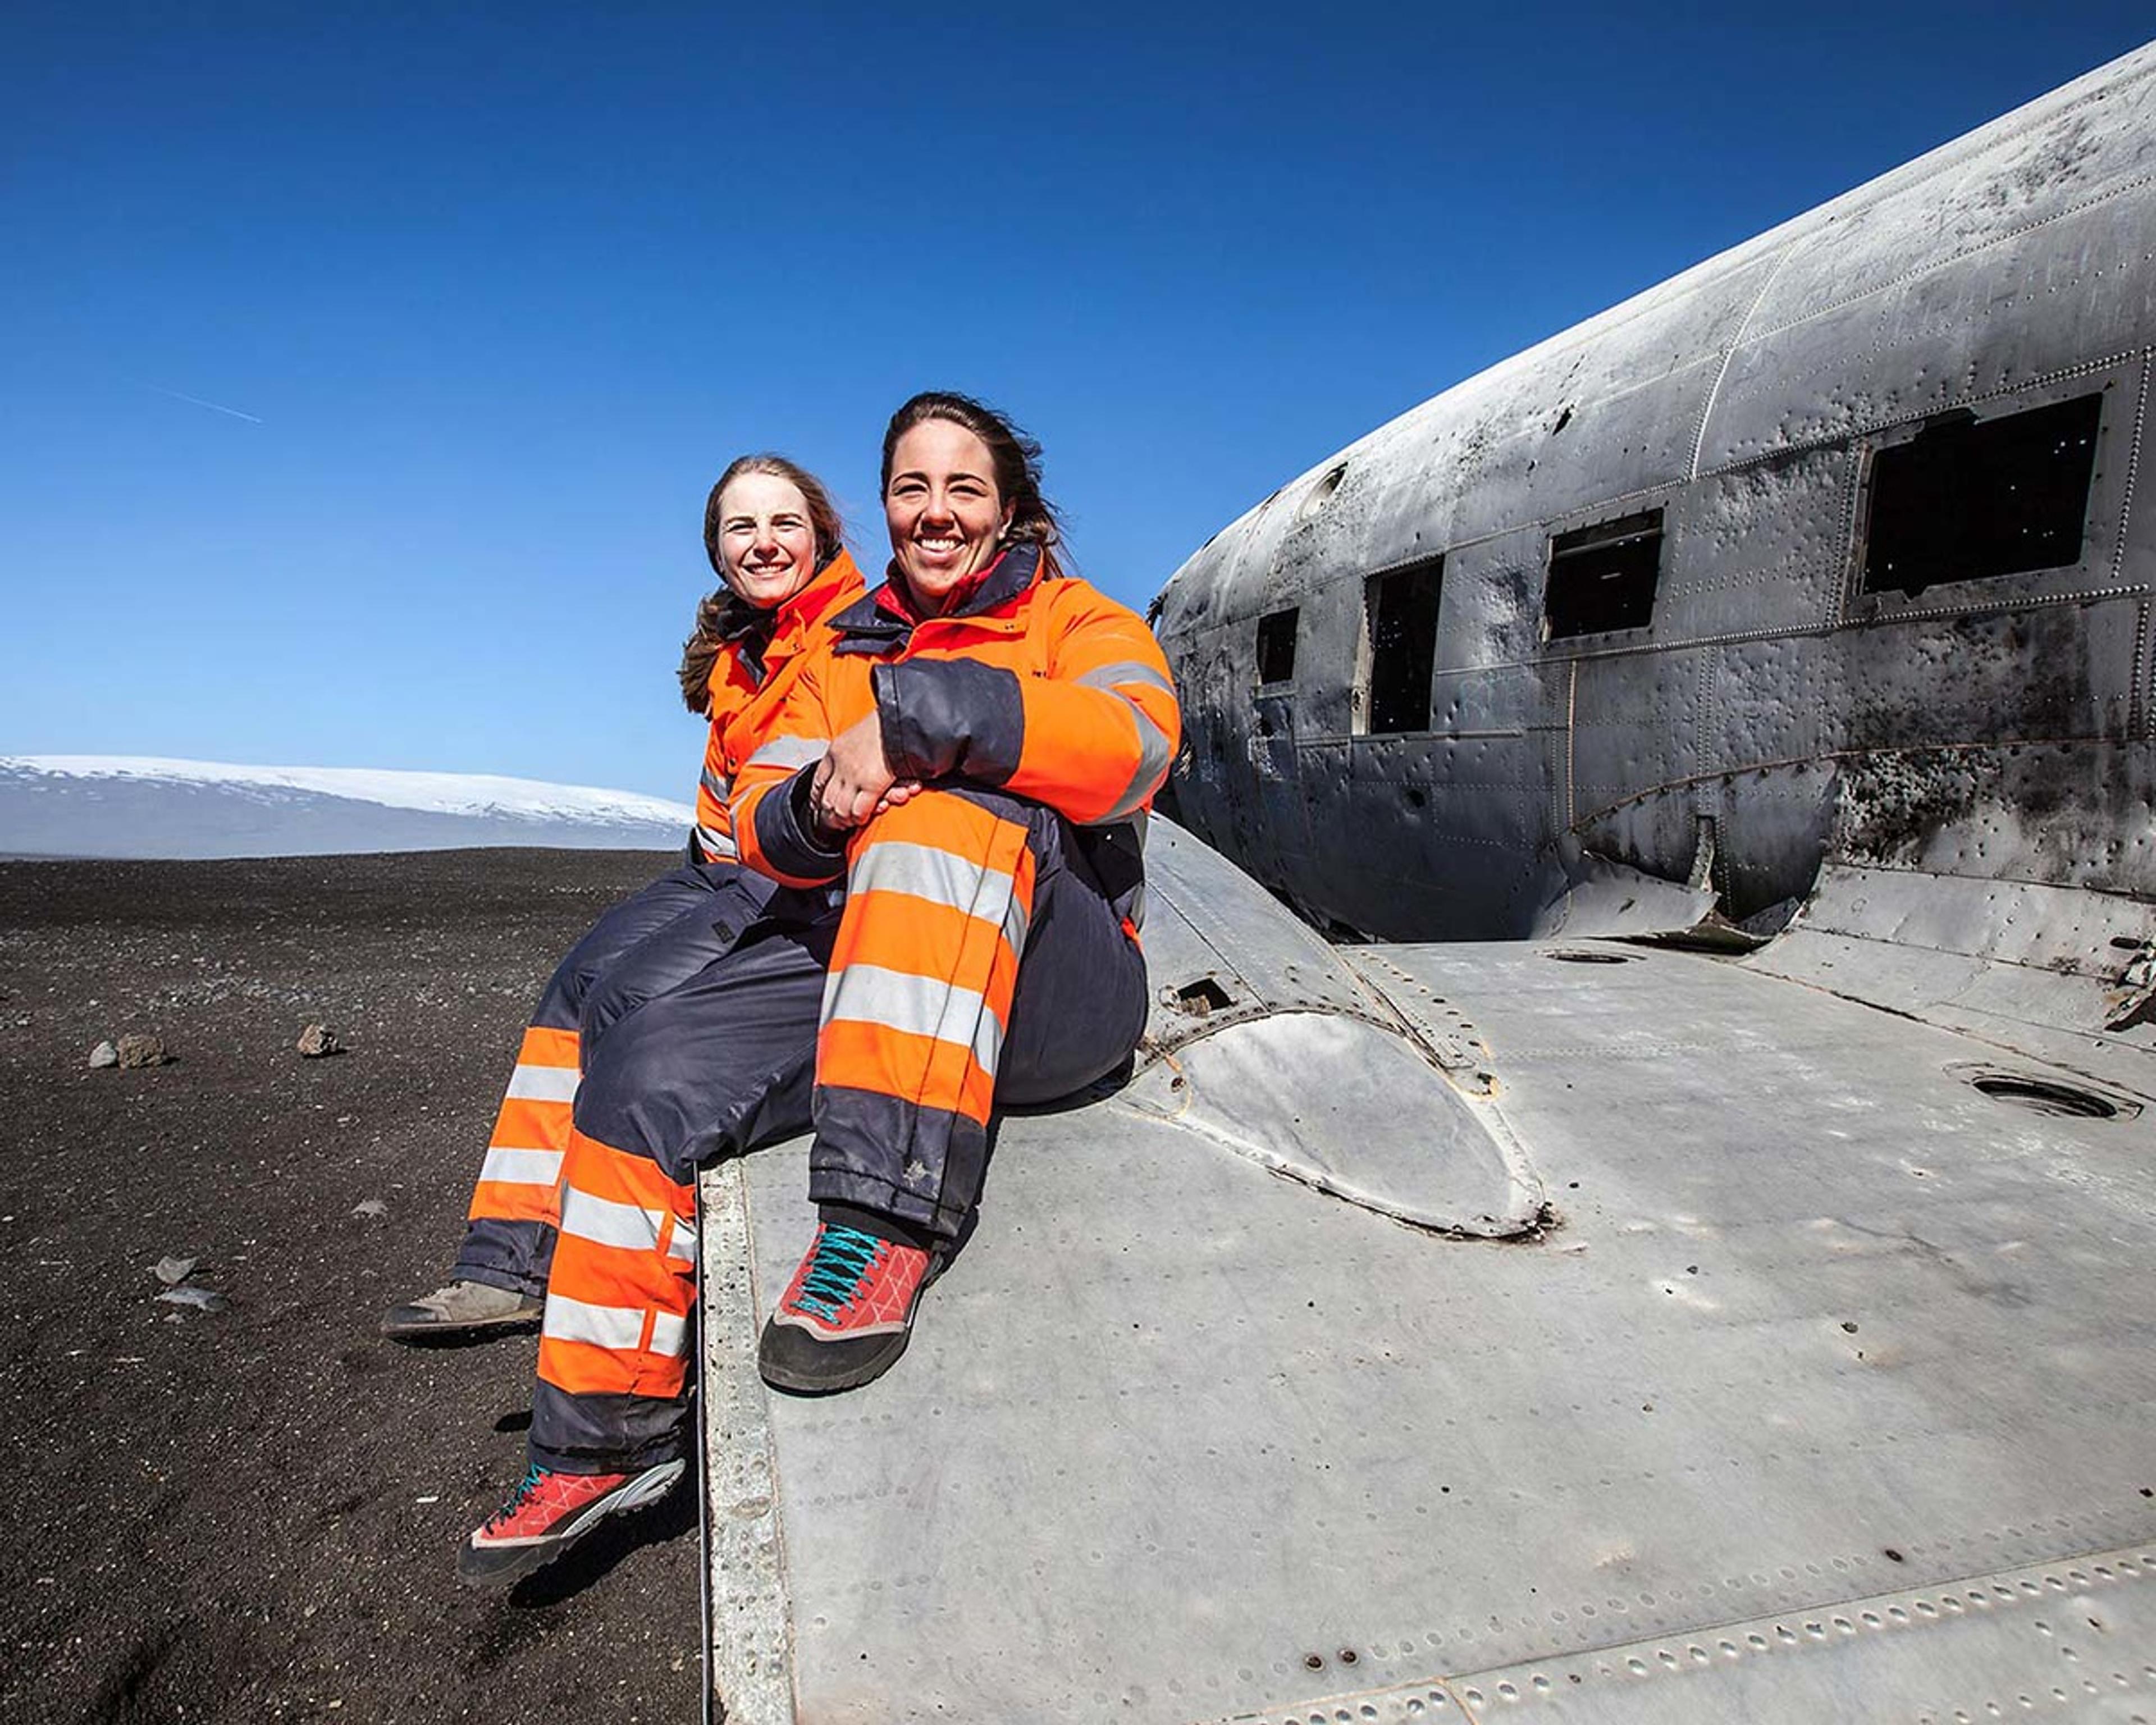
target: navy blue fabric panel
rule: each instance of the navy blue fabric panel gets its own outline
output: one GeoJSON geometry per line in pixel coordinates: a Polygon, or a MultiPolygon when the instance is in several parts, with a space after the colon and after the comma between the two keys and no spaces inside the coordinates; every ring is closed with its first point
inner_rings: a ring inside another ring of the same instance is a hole
{"type": "Polygon", "coordinates": [[[701,871],[711,878],[710,890],[685,902],[682,911],[616,955],[585,988],[580,1024],[584,1064],[588,1066],[595,1049],[611,1027],[644,1003],[685,982],[730,950],[757,921],[777,888],[775,882],[752,870],[732,864],[709,864],[701,871]]]}
{"type": "Polygon", "coordinates": [[[542,1379],[536,1381],[529,1449],[531,1460],[542,1466],[576,1475],[639,1471],[694,1452],[689,1430],[689,1399],[664,1399],[624,1394],[572,1394],[542,1379]]]}
{"type": "Polygon", "coordinates": [[[575,1102],[578,1131],[626,1153],[649,1158],[671,1178],[686,1183],[702,1164],[808,1127],[818,1019],[837,917],[827,912],[817,921],[797,924],[767,916],[696,976],[645,1003],[615,1024],[593,1052],[575,1102]]]}
{"type": "Polygon", "coordinates": [[[757,801],[753,816],[757,844],[773,866],[793,878],[822,881],[834,879],[844,870],[844,850],[830,848],[818,842],[808,814],[808,799],[815,769],[814,764],[800,768],[785,785],[776,786],[757,801]]]}
{"type": "Polygon", "coordinates": [[[870,672],[886,758],[899,778],[932,781],[957,777],[991,788],[1005,784],[1019,764],[1024,740],[1024,712],[1021,687],[1016,673],[968,660],[922,660],[877,665],[870,672]]]}
{"type": "Polygon", "coordinates": [[[543,993],[531,1022],[538,1027],[573,1030],[579,1028],[587,995],[615,963],[680,918],[701,911],[717,891],[732,889],[742,870],[730,863],[685,864],[650,883],[602,914],[561,960],[543,993]]]}
{"type": "Polygon", "coordinates": [[[986,1168],[988,1139],[985,1126],[963,1115],[916,1104],[880,1092],[834,1086],[819,1087],[815,1093],[816,1136],[810,1154],[809,1195],[814,1201],[851,1204],[900,1218],[942,1239],[956,1240],[980,1192],[986,1168]]]}
{"type": "Polygon", "coordinates": [[[452,1275],[454,1280],[468,1281],[529,1296],[543,1296],[547,1290],[557,1231],[543,1223],[495,1219],[470,1219],[452,1275]]]}

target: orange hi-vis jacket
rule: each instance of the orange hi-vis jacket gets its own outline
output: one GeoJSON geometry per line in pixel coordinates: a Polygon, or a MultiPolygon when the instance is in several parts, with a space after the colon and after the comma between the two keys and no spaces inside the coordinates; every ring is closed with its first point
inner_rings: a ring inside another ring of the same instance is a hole
{"type": "Polygon", "coordinates": [[[832,737],[874,710],[880,715],[886,760],[900,778],[962,781],[1004,791],[1055,809],[1080,827],[1103,829],[1140,820],[1165,776],[1179,742],[1180,711],[1166,660],[1140,617],[1076,578],[1040,578],[1040,550],[1029,543],[1008,550],[953,614],[916,619],[895,581],[831,617],[828,638],[794,677],[777,722],[736,774],[732,822],[742,861],[789,886],[820,885],[844,871],[846,852],[819,843],[807,814],[808,778],[832,737]]]}
{"type": "Polygon", "coordinates": [[[778,721],[797,674],[811,655],[804,650],[820,641],[825,620],[865,595],[865,582],[848,553],[841,550],[803,589],[778,607],[775,617],[736,603],[720,627],[728,647],[715,658],[707,685],[708,735],[696,799],[697,842],[706,861],[738,861],[730,811],[734,775],[778,721]]]}

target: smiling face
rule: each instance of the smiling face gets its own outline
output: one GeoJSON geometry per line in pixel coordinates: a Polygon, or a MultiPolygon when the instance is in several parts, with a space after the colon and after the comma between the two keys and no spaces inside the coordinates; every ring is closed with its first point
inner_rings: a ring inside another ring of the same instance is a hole
{"type": "Polygon", "coordinates": [[[816,536],[808,502],[799,488],[778,475],[751,470],[737,475],[721,492],[717,542],[723,578],[734,593],[760,609],[773,609],[806,586],[815,571],[816,536]]]}
{"type": "Polygon", "coordinates": [[[899,571],[923,609],[936,612],[954,592],[992,563],[1003,547],[1001,537],[1013,511],[997,490],[990,449],[978,437],[948,419],[927,419],[905,432],[893,447],[885,500],[891,541],[899,571]]]}

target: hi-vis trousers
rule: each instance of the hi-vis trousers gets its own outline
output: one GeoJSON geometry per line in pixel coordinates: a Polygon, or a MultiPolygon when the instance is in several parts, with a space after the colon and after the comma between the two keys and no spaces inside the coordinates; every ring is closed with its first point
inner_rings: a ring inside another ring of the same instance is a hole
{"type": "Polygon", "coordinates": [[[536,1464],[576,1473],[634,1471],[685,1452],[685,1387],[697,1259],[694,1178],[698,1166],[814,1127],[809,1196],[880,1212],[947,1241],[957,1236],[984,1181],[992,1106],[1027,1106],[1070,1096],[1113,1071],[1134,1049],[1146,1019],[1145,967],[1062,816],[1019,798],[968,788],[926,791],[861,828],[850,847],[844,899],[782,891],[732,950],[619,1021],[590,1052],[568,1141],[557,1248],[543,1324],[530,1445],[536,1464]]]}
{"type": "Polygon", "coordinates": [[[454,1276],[536,1296],[547,1292],[559,1211],[559,1183],[583,1055],[610,1026],[644,1001],[693,976],[732,945],[740,930],[756,919],[773,889],[768,880],[731,862],[685,863],[604,913],[562,959],[538,1001],[497,1115],[475,1190],[454,1276]]]}

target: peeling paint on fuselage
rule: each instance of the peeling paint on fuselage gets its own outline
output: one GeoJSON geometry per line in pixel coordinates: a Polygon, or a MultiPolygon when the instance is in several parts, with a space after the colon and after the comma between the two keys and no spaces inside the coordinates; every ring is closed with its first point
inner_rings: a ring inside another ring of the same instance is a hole
{"type": "Polygon", "coordinates": [[[2156,47],[2141,51],[1458,386],[1319,464],[1218,535],[1179,570],[1159,599],[1158,628],[1183,690],[1188,738],[1173,791],[1180,819],[1295,902],[1374,937],[1446,939],[1525,935],[1598,855],[1676,882],[1709,855],[1723,914],[1740,919],[1804,896],[1825,856],[2156,896],[2150,731],[2156,529],[2133,507],[2156,323],[2156,47]],[[2031,572],[1866,593],[1861,581],[1871,456],[1950,413],[1985,420],[2097,393],[2102,422],[2077,561],[2031,572]],[[1659,510],[1663,537],[1648,626],[1546,641],[1544,593],[1553,536],[1659,510]],[[1372,578],[1442,558],[1428,729],[1370,735],[1372,578]],[[1296,610],[1294,675],[1259,693],[1255,654],[1259,619],[1296,610]]]}

